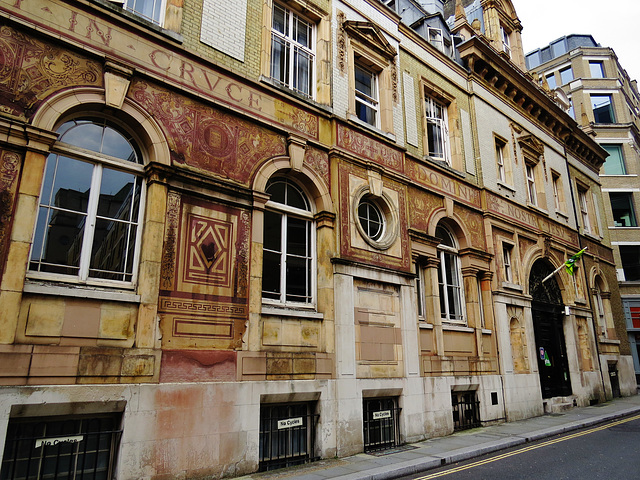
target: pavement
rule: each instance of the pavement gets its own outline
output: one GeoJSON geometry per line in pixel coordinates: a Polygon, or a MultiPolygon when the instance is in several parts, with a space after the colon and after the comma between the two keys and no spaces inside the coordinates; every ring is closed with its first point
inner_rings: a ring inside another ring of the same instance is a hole
{"type": "Polygon", "coordinates": [[[550,414],[519,421],[498,424],[455,433],[445,437],[440,437],[405,445],[383,453],[369,454],[363,453],[348,457],[323,460],[299,466],[269,472],[257,473],[241,477],[242,480],[324,480],[329,479],[352,480],[385,480],[422,472],[434,468],[472,458],[559,434],[595,425],[618,418],[640,413],[640,395],[618,398],[605,403],[586,407],[575,407],[562,413],[550,414]]]}

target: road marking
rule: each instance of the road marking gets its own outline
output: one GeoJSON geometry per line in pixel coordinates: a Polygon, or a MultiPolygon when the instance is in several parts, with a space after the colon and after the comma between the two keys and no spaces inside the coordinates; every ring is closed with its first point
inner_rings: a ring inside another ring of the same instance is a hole
{"type": "Polygon", "coordinates": [[[519,454],[531,451],[537,449],[582,436],[606,429],[613,426],[640,419],[640,415],[635,416],[620,420],[579,432],[562,437],[519,449],[514,451],[502,454],[488,459],[482,460],[463,466],[453,468],[449,470],[428,475],[416,478],[415,480],[428,480],[437,478],[451,474],[480,466],[510,457],[519,454]]]}

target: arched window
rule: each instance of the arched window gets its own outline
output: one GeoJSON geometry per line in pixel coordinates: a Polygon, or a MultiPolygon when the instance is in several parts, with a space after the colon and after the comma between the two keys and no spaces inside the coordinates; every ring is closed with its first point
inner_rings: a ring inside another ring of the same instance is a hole
{"type": "Polygon", "coordinates": [[[274,177],[267,183],[266,192],[272,196],[266,204],[267,209],[264,214],[263,263],[262,290],[263,300],[267,303],[288,303],[309,305],[313,303],[315,282],[315,234],[312,210],[308,198],[297,184],[285,177],[274,177]]]}
{"type": "Polygon", "coordinates": [[[46,162],[29,267],[31,276],[36,278],[73,280],[83,283],[114,283],[118,285],[135,282],[139,250],[144,191],[142,156],[132,136],[113,122],[104,118],[82,117],[65,122],[57,130],[59,138],[46,162]]]}
{"type": "Polygon", "coordinates": [[[461,323],[465,322],[462,283],[462,279],[460,267],[460,262],[458,254],[458,247],[454,236],[443,224],[437,226],[435,234],[442,241],[438,246],[438,252],[440,263],[438,271],[439,291],[441,310],[441,317],[443,322],[457,323],[461,323]]]}
{"type": "Polygon", "coordinates": [[[596,309],[598,330],[597,334],[607,339],[608,335],[608,331],[606,321],[606,316],[605,299],[604,299],[602,282],[601,278],[597,276],[594,281],[593,295],[594,303],[596,309]]]}

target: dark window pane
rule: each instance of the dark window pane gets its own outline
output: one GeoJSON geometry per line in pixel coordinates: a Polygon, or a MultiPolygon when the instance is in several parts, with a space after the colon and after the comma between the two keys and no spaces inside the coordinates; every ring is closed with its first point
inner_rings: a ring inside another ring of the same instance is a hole
{"type": "Polygon", "coordinates": [[[287,256],[287,266],[286,277],[287,301],[305,302],[308,295],[307,273],[308,269],[308,263],[307,259],[298,257],[287,256]]]}
{"type": "Polygon", "coordinates": [[[119,132],[110,127],[105,127],[102,153],[125,160],[137,162],[136,155],[129,141],[119,132]]]}
{"type": "Polygon", "coordinates": [[[633,203],[633,197],[632,193],[622,192],[609,192],[613,216],[616,227],[636,227],[637,225],[633,203]]]}
{"type": "Polygon", "coordinates": [[[61,208],[78,212],[86,212],[87,208],[93,170],[93,165],[65,157],[57,157],[57,163],[52,191],[50,198],[43,198],[41,203],[44,205],[50,204],[61,208]]]}
{"type": "Polygon", "coordinates": [[[263,272],[262,283],[263,297],[273,299],[280,299],[280,286],[281,264],[281,255],[274,253],[265,251],[263,255],[263,272]]]}
{"type": "Polygon", "coordinates": [[[75,126],[67,130],[65,134],[62,135],[59,140],[63,142],[96,152],[101,152],[102,144],[103,126],[91,122],[83,121],[79,121],[75,126]]]}
{"type": "Polygon", "coordinates": [[[282,231],[281,233],[282,219],[282,215],[271,211],[265,211],[264,216],[264,232],[263,245],[265,249],[277,252],[281,252],[282,231]]]}
{"type": "Polygon", "coordinates": [[[591,97],[592,108],[594,116],[595,123],[615,123],[612,104],[610,95],[600,95],[592,94],[591,97]]]}
{"type": "Polygon", "coordinates": [[[287,220],[287,254],[291,255],[308,256],[309,248],[309,231],[308,226],[309,222],[305,220],[288,217],[287,220]]]}
{"type": "Polygon", "coordinates": [[[604,173],[608,175],[624,175],[627,173],[623,155],[622,146],[615,144],[602,144],[601,146],[606,150],[609,155],[606,159],[604,165],[604,173]]]}
{"type": "Polygon", "coordinates": [[[122,172],[105,168],[102,175],[102,181],[98,206],[98,216],[123,219],[128,221],[130,218],[136,176],[129,173],[122,172]]]}
{"type": "Polygon", "coordinates": [[[279,37],[273,36],[272,39],[271,66],[271,77],[284,85],[289,85],[289,72],[288,68],[290,51],[289,44],[284,40],[279,37]]]}
{"type": "Polygon", "coordinates": [[[53,210],[49,212],[49,223],[47,226],[42,262],[53,265],[41,265],[41,271],[45,271],[63,273],[73,272],[73,274],[77,273],[77,268],[69,269],[63,268],[62,271],[56,267],[54,265],[63,266],[78,267],[84,232],[85,222],[85,215],[53,210]]]}
{"type": "Polygon", "coordinates": [[[619,245],[620,251],[625,278],[626,281],[640,281],[640,245],[619,245]]]}

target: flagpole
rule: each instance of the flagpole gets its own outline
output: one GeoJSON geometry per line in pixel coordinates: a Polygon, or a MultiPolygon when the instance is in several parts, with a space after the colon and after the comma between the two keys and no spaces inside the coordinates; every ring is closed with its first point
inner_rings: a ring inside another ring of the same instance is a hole
{"type": "Polygon", "coordinates": [[[565,264],[563,263],[555,270],[542,280],[542,284],[543,283],[552,278],[556,274],[564,267],[565,267],[565,264]]]}

